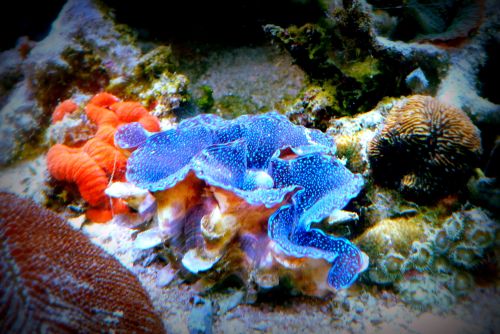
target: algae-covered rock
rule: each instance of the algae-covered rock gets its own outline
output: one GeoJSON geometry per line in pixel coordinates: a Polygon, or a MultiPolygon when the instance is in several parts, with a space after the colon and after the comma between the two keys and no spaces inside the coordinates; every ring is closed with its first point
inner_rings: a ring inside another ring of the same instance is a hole
{"type": "Polygon", "coordinates": [[[428,47],[411,46],[404,43],[393,42],[377,35],[374,25],[374,17],[370,11],[370,7],[359,1],[344,1],[341,6],[338,2],[331,2],[327,7],[327,19],[301,26],[282,27],[274,25],[267,25],[263,28],[267,34],[285,48],[310,77],[313,83],[331,92],[334,103],[329,104],[329,112],[321,115],[323,119],[316,119],[315,124],[323,124],[335,115],[350,115],[366,111],[373,107],[376,103],[389,94],[396,95],[407,94],[411,92],[435,92],[440,78],[447,69],[447,54],[432,46],[428,47]]]}
{"type": "Polygon", "coordinates": [[[130,99],[138,100],[146,106],[152,109],[152,113],[158,117],[163,117],[172,116],[190,103],[191,98],[188,90],[189,80],[185,75],[175,72],[176,62],[172,54],[172,50],[169,46],[161,45],[154,48],[137,59],[135,66],[130,73],[123,73],[112,80],[107,88],[110,91],[130,99]]]}
{"type": "Polygon", "coordinates": [[[327,123],[324,121],[331,118],[334,114],[333,107],[335,103],[334,93],[319,86],[310,86],[305,91],[300,98],[296,100],[286,113],[287,117],[296,124],[308,127],[314,127],[322,129],[326,129],[327,123]]]}
{"type": "Polygon", "coordinates": [[[41,131],[47,126],[50,114],[58,102],[77,92],[93,93],[103,89],[115,74],[131,71],[133,61],[141,53],[134,45],[132,36],[119,30],[108,14],[108,9],[89,0],[87,1],[68,1],[53,24],[48,36],[26,49],[20,50],[18,65],[13,64],[10,68],[17,68],[20,72],[10,70],[4,73],[13,79],[6,88],[0,112],[0,139],[3,143],[0,155],[0,166],[19,158],[29,156],[34,147],[39,147],[41,131]]]}

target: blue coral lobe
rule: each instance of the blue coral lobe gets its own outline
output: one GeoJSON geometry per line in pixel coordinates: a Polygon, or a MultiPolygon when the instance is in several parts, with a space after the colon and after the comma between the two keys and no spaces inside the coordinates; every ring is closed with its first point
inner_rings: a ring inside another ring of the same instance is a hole
{"type": "Polygon", "coordinates": [[[332,263],[328,278],[328,284],[336,289],[348,287],[367,266],[367,256],[348,240],[327,235],[320,229],[311,227],[312,223],[319,222],[336,210],[342,209],[364,187],[361,175],[351,173],[335,156],[335,144],[332,138],[318,130],[296,126],[285,117],[275,112],[262,115],[245,115],[233,120],[226,120],[214,115],[201,115],[182,121],[176,129],[153,134],[144,140],[144,134],[136,127],[120,128],[116,134],[120,139],[117,143],[126,147],[139,146],[129,158],[126,175],[129,182],[151,191],[157,191],[172,188],[191,171],[199,178],[211,185],[231,191],[253,205],[264,205],[269,208],[282,202],[288,194],[292,194],[290,203],[283,205],[268,219],[268,234],[280,250],[291,256],[300,257],[320,258],[332,263]],[[134,134],[131,138],[138,138],[144,142],[137,146],[137,139],[130,145],[126,142],[124,131],[134,134]]]}

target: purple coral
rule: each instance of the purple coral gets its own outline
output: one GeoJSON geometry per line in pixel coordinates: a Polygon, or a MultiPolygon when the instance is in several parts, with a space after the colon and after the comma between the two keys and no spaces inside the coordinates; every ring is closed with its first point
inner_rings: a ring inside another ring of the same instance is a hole
{"type": "MultiPolygon", "coordinates": [[[[332,264],[327,283],[336,289],[348,287],[367,266],[367,256],[347,240],[331,236],[316,228],[312,228],[310,224],[320,221],[336,210],[340,210],[359,193],[363,185],[362,176],[350,173],[334,156],[335,144],[332,138],[317,130],[294,125],[286,117],[273,112],[264,115],[244,116],[228,121],[213,115],[201,115],[181,122],[177,128],[152,135],[130,156],[127,169],[127,178],[129,182],[151,191],[158,191],[172,188],[191,172],[208,184],[230,191],[252,205],[263,205],[270,208],[288,199],[289,204],[283,205],[268,219],[268,234],[282,252],[294,257],[324,259],[332,264]]],[[[137,127],[130,126],[119,129],[117,136],[121,135],[120,131],[142,131],[137,127]]],[[[129,147],[122,137],[121,146],[129,147]]]]}

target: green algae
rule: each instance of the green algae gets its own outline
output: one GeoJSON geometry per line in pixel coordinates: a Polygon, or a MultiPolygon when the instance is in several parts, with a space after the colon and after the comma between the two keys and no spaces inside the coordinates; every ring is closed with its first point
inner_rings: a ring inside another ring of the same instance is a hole
{"type": "Polygon", "coordinates": [[[337,148],[336,155],[342,160],[346,160],[346,167],[351,171],[357,173],[361,173],[365,170],[367,166],[366,162],[362,158],[361,154],[362,150],[362,147],[360,143],[353,138],[348,138],[351,136],[345,136],[346,138],[339,138],[346,141],[343,143],[339,143],[339,139],[336,140],[337,148]]]}
{"type": "Polygon", "coordinates": [[[290,120],[296,124],[308,127],[314,127],[325,131],[329,124],[325,121],[335,115],[334,107],[336,103],[335,99],[336,87],[328,86],[323,86],[312,84],[305,87],[305,88],[298,98],[296,98],[292,105],[288,109],[286,113],[290,120]]]}
{"type": "Polygon", "coordinates": [[[255,114],[261,112],[256,104],[250,99],[246,99],[240,96],[234,95],[226,95],[214,101],[214,107],[217,113],[226,118],[235,118],[242,115],[249,114],[255,114]]]}
{"type": "Polygon", "coordinates": [[[101,90],[109,84],[110,77],[109,73],[103,65],[101,57],[95,53],[87,42],[81,40],[78,45],[64,48],[60,58],[65,62],[60,62],[54,61],[47,64],[44,69],[35,71],[33,80],[39,88],[36,90],[35,95],[37,101],[47,115],[49,115],[58,102],[68,98],[78,89],[86,93],[93,93],[101,90]]]}
{"type": "Polygon", "coordinates": [[[203,85],[199,87],[194,91],[193,96],[194,102],[201,112],[209,112],[214,106],[215,101],[213,95],[213,90],[210,86],[206,85],[203,85]]]}
{"type": "Polygon", "coordinates": [[[373,57],[369,56],[363,60],[358,62],[353,62],[349,64],[342,66],[342,71],[348,76],[355,79],[359,82],[365,83],[369,80],[373,80],[375,76],[381,73],[379,69],[379,60],[373,57]]]}
{"type": "Polygon", "coordinates": [[[45,135],[44,132],[40,132],[33,135],[25,141],[19,143],[16,147],[15,153],[13,157],[8,164],[12,164],[16,162],[21,161],[32,159],[41,155],[45,153],[47,149],[47,143],[45,143],[43,139],[45,135]]]}

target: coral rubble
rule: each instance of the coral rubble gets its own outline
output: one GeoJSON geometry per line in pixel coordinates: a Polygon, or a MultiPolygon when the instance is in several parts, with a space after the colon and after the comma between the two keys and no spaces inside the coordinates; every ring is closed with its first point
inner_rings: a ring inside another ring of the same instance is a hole
{"type": "MultiPolygon", "coordinates": [[[[230,272],[247,272],[258,285],[270,287],[278,284],[280,276],[289,276],[299,289],[309,294],[323,294],[326,290],[326,281],[334,289],[348,287],[367,266],[367,257],[347,239],[333,237],[310,225],[327,217],[333,211],[341,209],[359,192],[363,184],[361,177],[350,172],[334,157],[335,146],[331,138],[318,131],[295,126],[277,112],[255,116],[243,116],[229,122],[213,115],[201,115],[181,122],[178,127],[149,137],[131,154],[127,168],[127,181],[153,192],[158,204],[158,233],[175,249],[184,266],[193,273],[203,272],[215,267],[211,272],[220,272],[226,266],[230,272]]],[[[118,130],[117,137],[124,131],[142,131],[131,123],[118,130]]]]}
{"type": "Polygon", "coordinates": [[[135,276],[110,255],[92,243],[82,234],[74,230],[54,213],[37,205],[33,201],[20,198],[8,193],[0,193],[0,299],[2,306],[0,310],[0,329],[1,333],[74,332],[123,332],[164,333],[163,324],[155,312],[148,295],[135,276]]]}
{"type": "Polygon", "coordinates": [[[417,95],[409,97],[402,107],[392,109],[386,119],[384,129],[370,142],[369,153],[370,162],[374,177],[398,188],[405,193],[416,196],[443,194],[447,192],[452,192],[466,183],[482,151],[479,131],[464,112],[456,108],[449,106],[430,96],[417,95]]]}

